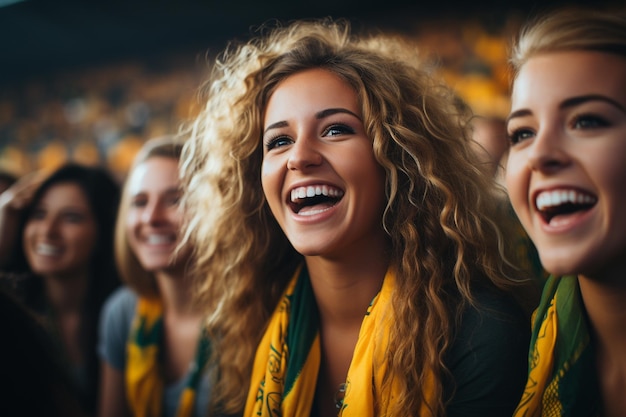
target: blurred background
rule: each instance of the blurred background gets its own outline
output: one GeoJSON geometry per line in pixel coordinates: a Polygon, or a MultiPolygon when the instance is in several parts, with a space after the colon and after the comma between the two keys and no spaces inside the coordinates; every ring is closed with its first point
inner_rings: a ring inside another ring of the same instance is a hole
{"type": "Polygon", "coordinates": [[[595,5],[599,7],[624,7],[624,0],[594,1],[558,1],[420,0],[410,1],[388,0],[320,0],[305,2],[277,0],[258,1],[250,0],[202,1],[180,0],[142,1],[0,0],[0,168],[21,174],[40,169],[51,169],[68,160],[108,166],[119,178],[123,178],[136,151],[147,138],[177,132],[181,123],[193,116],[202,104],[197,101],[197,91],[208,75],[211,59],[232,39],[246,40],[262,23],[272,20],[285,22],[298,18],[331,17],[349,19],[357,30],[397,32],[418,39],[422,55],[437,61],[437,71],[478,114],[501,119],[508,113],[508,71],[506,57],[509,41],[523,21],[543,10],[565,5],[595,5]]]}

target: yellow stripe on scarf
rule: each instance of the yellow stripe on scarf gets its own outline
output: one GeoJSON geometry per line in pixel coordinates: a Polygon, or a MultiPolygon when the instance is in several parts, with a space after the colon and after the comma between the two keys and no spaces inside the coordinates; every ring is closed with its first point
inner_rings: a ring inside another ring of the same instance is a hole
{"type": "Polygon", "coordinates": [[[158,327],[162,325],[162,307],[160,301],[140,298],[137,305],[136,314],[134,318],[127,348],[126,371],[126,388],[128,402],[134,417],[160,417],[161,413],[163,385],[158,359],[158,346],[159,340],[153,340],[161,336],[158,327]]]}
{"type": "MultiPolygon", "coordinates": [[[[128,403],[134,417],[161,417],[164,385],[162,371],[159,359],[159,349],[162,341],[163,327],[162,315],[163,311],[160,301],[152,299],[139,298],[136,313],[128,340],[125,378],[128,403]]],[[[177,417],[191,417],[194,409],[197,385],[208,356],[208,340],[203,332],[200,338],[194,365],[194,370],[189,379],[188,385],[181,394],[176,414],[177,417]]]]}
{"type": "MultiPolygon", "coordinates": [[[[269,325],[258,347],[252,371],[251,386],[247,399],[244,417],[267,416],[297,417],[310,415],[314,397],[321,357],[319,334],[316,328],[316,334],[309,345],[296,347],[308,351],[305,363],[296,371],[297,377],[292,387],[286,387],[288,382],[287,374],[295,371],[288,369],[290,354],[295,354],[293,346],[288,346],[287,340],[293,338],[288,333],[291,315],[297,303],[304,301],[293,295],[299,279],[309,279],[304,267],[302,275],[298,269],[292,279],[279,305],[270,320],[269,325]]],[[[342,407],[338,414],[342,417],[362,417],[385,416],[394,400],[398,398],[398,385],[392,382],[391,393],[381,393],[383,377],[387,371],[385,359],[388,347],[389,331],[392,325],[390,301],[395,283],[395,275],[389,270],[385,277],[381,291],[373,300],[363,321],[346,381],[346,391],[342,407]]],[[[432,390],[425,389],[426,401],[432,401],[432,390]]],[[[313,297],[313,294],[305,293],[302,297],[313,297]]],[[[316,316],[318,311],[313,311],[308,315],[316,316]]],[[[421,411],[426,411],[427,407],[423,406],[421,411]]]]}
{"type": "Polygon", "coordinates": [[[561,277],[550,276],[546,283],[540,304],[533,316],[533,330],[529,358],[529,374],[523,397],[514,413],[514,417],[545,417],[578,416],[585,417],[594,416],[598,414],[599,395],[597,386],[594,355],[590,342],[588,327],[577,279],[573,276],[561,277]]]}
{"type": "MultiPolygon", "coordinates": [[[[533,347],[532,354],[529,365],[529,373],[526,387],[522,399],[513,416],[536,417],[541,416],[541,412],[542,394],[545,390],[548,383],[548,378],[552,371],[554,360],[554,347],[556,342],[557,328],[556,300],[557,294],[551,299],[543,321],[541,322],[536,341],[533,347]]],[[[536,319],[537,311],[533,315],[533,321],[536,319]]]]}

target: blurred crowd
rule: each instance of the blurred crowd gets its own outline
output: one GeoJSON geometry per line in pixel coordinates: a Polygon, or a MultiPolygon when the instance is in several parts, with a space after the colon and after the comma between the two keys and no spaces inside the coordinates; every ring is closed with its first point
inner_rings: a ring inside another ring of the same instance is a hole
{"type": "MultiPolygon", "coordinates": [[[[196,114],[198,110],[197,92],[210,67],[209,58],[201,51],[196,54],[167,55],[155,58],[113,63],[104,66],[76,69],[31,79],[4,89],[0,94],[0,168],[19,174],[41,169],[50,170],[69,160],[89,164],[104,164],[120,178],[124,177],[137,150],[146,139],[177,131],[180,123],[196,114]]],[[[508,108],[508,80],[506,72],[507,39],[511,28],[516,26],[514,16],[504,21],[495,22],[476,19],[460,21],[444,20],[418,23],[404,30],[408,35],[417,39],[422,49],[420,53],[426,58],[435,58],[438,65],[435,69],[477,113],[491,117],[504,117],[508,108]]]]}
{"type": "Polygon", "coordinates": [[[179,123],[193,114],[195,94],[206,68],[188,59],[168,55],[160,60],[125,62],[102,67],[71,71],[30,80],[21,85],[5,90],[0,97],[0,165],[19,174],[39,169],[50,170],[69,160],[90,165],[104,165],[123,178],[136,152],[147,138],[159,136],[176,130],[179,123]]]}

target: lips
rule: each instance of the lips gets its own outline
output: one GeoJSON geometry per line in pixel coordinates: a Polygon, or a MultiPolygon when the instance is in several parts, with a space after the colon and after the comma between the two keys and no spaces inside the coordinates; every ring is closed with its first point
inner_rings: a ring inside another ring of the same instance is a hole
{"type": "Polygon", "coordinates": [[[325,184],[313,184],[311,185],[297,187],[291,190],[288,204],[294,213],[301,215],[314,215],[329,209],[338,203],[344,197],[344,191],[336,187],[325,184]]]}
{"type": "Polygon", "coordinates": [[[597,197],[590,193],[571,188],[562,188],[560,189],[555,189],[538,193],[535,198],[535,204],[536,208],[544,219],[549,224],[556,216],[564,216],[589,210],[597,203],[597,197]]]}

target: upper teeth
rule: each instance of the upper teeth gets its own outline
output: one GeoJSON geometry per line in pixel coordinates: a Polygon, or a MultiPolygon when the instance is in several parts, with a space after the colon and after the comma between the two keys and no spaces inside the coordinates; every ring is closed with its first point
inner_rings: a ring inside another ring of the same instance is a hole
{"type": "Polygon", "coordinates": [[[170,235],[149,235],[147,238],[147,242],[150,244],[160,244],[169,243],[173,241],[175,239],[170,235]]]}
{"type": "Polygon", "coordinates": [[[41,243],[36,246],[36,253],[43,255],[48,255],[48,256],[57,254],[60,252],[60,248],[56,246],[48,244],[41,243]]]}
{"type": "Polygon", "coordinates": [[[596,201],[595,197],[572,190],[554,190],[552,191],[544,191],[539,194],[536,199],[536,205],[539,210],[542,210],[548,207],[552,207],[567,203],[578,204],[591,204],[596,201]]]}
{"type": "Polygon", "coordinates": [[[343,191],[335,188],[330,187],[326,185],[317,185],[313,186],[300,187],[296,188],[291,191],[291,201],[294,202],[299,199],[318,196],[322,195],[330,197],[339,197],[343,196],[343,191]]]}

